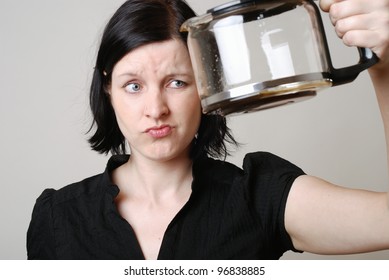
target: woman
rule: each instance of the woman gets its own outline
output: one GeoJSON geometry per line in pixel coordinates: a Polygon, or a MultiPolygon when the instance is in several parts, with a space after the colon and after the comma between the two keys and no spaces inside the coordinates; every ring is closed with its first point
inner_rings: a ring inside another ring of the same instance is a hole
{"type": "MultiPolygon", "coordinates": [[[[227,153],[226,142],[236,144],[222,117],[202,115],[201,109],[187,48],[185,34],[178,31],[181,24],[195,14],[182,0],[128,0],[116,12],[105,29],[97,58],[90,94],[91,107],[96,130],[90,139],[91,146],[98,152],[115,154],[108,163],[105,172],[58,190],[48,189],[39,197],[35,206],[27,238],[28,258],[33,259],[277,259],[288,250],[328,254],[344,254],[364,252],[389,248],[389,194],[347,189],[304,174],[302,170],[289,162],[267,153],[257,153],[246,155],[242,169],[223,161],[211,158],[225,158],[227,153]],[[125,155],[127,142],[132,155],[125,155]]],[[[379,101],[386,130],[388,132],[389,97],[387,93],[389,68],[389,0],[349,0],[341,1],[327,0],[320,3],[323,10],[328,11],[338,34],[346,44],[370,48],[380,57],[380,62],[369,70],[379,101]]]]}

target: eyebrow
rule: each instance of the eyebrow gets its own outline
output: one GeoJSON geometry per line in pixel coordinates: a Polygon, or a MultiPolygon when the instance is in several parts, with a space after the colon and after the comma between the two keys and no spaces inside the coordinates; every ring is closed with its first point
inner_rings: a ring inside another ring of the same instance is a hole
{"type": "MultiPolygon", "coordinates": [[[[180,72],[172,72],[166,75],[166,76],[170,76],[172,77],[176,76],[180,76],[191,77],[192,76],[190,72],[188,71],[187,71],[180,72]]],[[[118,75],[117,76],[118,78],[125,77],[129,77],[127,76],[134,77],[141,75],[134,72],[125,72],[118,75]]]]}
{"type": "Polygon", "coordinates": [[[136,76],[140,75],[132,72],[125,72],[123,73],[118,75],[117,77],[130,76],[136,76]]]}

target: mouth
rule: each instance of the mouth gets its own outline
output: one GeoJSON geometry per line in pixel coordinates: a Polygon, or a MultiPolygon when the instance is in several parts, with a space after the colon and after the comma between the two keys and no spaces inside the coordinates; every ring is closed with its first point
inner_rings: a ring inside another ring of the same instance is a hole
{"type": "Polygon", "coordinates": [[[173,129],[173,127],[169,125],[160,125],[162,126],[157,126],[149,128],[145,130],[145,133],[154,138],[158,138],[157,139],[166,137],[166,136],[170,135],[173,129]]]}

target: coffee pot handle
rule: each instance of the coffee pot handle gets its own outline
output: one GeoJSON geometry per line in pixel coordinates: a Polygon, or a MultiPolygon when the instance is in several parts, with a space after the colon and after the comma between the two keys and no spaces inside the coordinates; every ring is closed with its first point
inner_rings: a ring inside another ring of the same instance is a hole
{"type": "Polygon", "coordinates": [[[334,67],[331,61],[331,56],[329,50],[326,34],[323,22],[320,14],[321,14],[319,7],[313,1],[317,0],[307,0],[312,6],[315,10],[318,19],[318,23],[320,28],[323,35],[324,44],[326,47],[327,56],[329,63],[330,73],[330,77],[332,80],[332,86],[340,85],[354,81],[358,77],[359,73],[367,69],[377,63],[379,59],[375,53],[369,48],[365,48],[357,47],[359,53],[360,59],[358,63],[354,65],[346,67],[340,68],[334,68],[334,67]]]}
{"type": "Polygon", "coordinates": [[[367,69],[377,63],[379,59],[375,53],[370,49],[357,47],[360,57],[360,59],[358,63],[354,65],[342,68],[337,69],[333,67],[331,62],[331,69],[330,74],[334,86],[335,86],[351,82],[356,79],[359,73],[367,69]]]}

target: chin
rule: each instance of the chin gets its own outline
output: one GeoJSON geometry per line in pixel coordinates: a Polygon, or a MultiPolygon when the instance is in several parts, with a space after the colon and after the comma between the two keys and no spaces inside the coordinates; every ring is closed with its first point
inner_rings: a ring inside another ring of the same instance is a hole
{"type": "Polygon", "coordinates": [[[183,151],[171,150],[163,150],[165,151],[158,150],[160,151],[155,151],[148,153],[148,158],[155,161],[164,162],[169,161],[175,159],[190,158],[189,153],[187,150],[183,151]]]}

